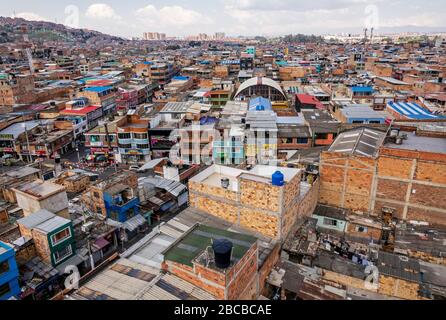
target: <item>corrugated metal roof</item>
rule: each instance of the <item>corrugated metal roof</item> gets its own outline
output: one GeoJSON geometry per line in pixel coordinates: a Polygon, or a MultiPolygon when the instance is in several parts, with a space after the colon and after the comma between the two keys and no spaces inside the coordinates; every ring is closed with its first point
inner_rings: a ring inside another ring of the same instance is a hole
{"type": "Polygon", "coordinates": [[[56,215],[44,209],[42,209],[26,217],[22,218],[18,220],[17,221],[18,224],[22,225],[28,229],[31,229],[52,218],[56,216],[56,215]]]}
{"type": "Polygon", "coordinates": [[[126,229],[132,232],[133,231],[147,222],[140,214],[138,214],[136,215],[125,222],[123,224],[125,229],[126,229]]]}
{"type": "Polygon", "coordinates": [[[186,190],[186,186],[182,184],[179,182],[167,179],[165,179],[161,177],[148,177],[141,180],[140,183],[143,185],[147,183],[164,190],[168,192],[174,196],[177,197],[185,190],[186,190]]]}
{"type": "Polygon", "coordinates": [[[16,139],[17,139],[19,135],[23,134],[26,130],[28,131],[32,130],[40,125],[40,121],[25,121],[27,122],[22,122],[13,124],[6,128],[0,131],[0,135],[11,135],[16,139]]]}
{"type": "Polygon", "coordinates": [[[58,216],[54,216],[53,218],[49,219],[35,227],[37,229],[45,233],[49,233],[53,231],[70,223],[71,221],[65,218],[58,216]]]}
{"type": "Polygon", "coordinates": [[[186,113],[188,110],[194,103],[193,101],[190,101],[186,102],[168,102],[160,112],[161,113],[186,113]]]}
{"type": "Polygon", "coordinates": [[[362,128],[358,129],[352,130],[343,133],[338,136],[328,151],[335,152],[352,154],[360,156],[375,157],[384,140],[387,134],[384,132],[373,130],[366,128],[362,128]]]}

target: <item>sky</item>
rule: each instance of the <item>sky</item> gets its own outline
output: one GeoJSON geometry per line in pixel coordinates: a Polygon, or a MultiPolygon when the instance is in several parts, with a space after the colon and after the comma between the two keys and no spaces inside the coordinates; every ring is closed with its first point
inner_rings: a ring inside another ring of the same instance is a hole
{"type": "Polygon", "coordinates": [[[309,34],[361,33],[365,27],[374,28],[376,33],[414,31],[429,32],[446,31],[446,0],[440,0],[267,0],[87,0],[68,0],[46,1],[24,0],[7,1],[3,0],[0,6],[0,15],[21,17],[30,20],[45,20],[64,24],[71,27],[86,28],[123,37],[142,37],[142,32],[162,32],[170,36],[183,36],[201,33],[211,34],[222,31],[231,36],[243,35],[248,36],[275,36],[300,33],[309,34]]]}

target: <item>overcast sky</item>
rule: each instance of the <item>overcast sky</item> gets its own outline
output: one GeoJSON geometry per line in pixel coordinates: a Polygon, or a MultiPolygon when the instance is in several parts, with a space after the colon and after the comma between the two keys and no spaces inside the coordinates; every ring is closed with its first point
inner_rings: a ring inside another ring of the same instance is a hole
{"type": "Polygon", "coordinates": [[[65,24],[72,26],[97,30],[105,33],[127,37],[142,36],[142,32],[163,32],[171,36],[180,36],[204,33],[225,32],[229,35],[260,35],[273,36],[293,33],[322,34],[345,32],[361,33],[364,26],[373,26],[377,32],[406,31],[446,31],[446,0],[276,0],[95,0],[67,0],[47,1],[23,0],[7,1],[3,0],[0,6],[0,16],[17,16],[32,20],[46,20],[65,24]]]}

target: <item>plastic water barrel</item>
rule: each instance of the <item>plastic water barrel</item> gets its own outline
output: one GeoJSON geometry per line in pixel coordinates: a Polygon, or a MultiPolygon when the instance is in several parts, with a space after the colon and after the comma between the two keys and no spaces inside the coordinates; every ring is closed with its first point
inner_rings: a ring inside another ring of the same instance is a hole
{"type": "Polygon", "coordinates": [[[280,171],[276,171],[272,176],[272,184],[275,186],[283,186],[284,184],[284,176],[280,171]]]}

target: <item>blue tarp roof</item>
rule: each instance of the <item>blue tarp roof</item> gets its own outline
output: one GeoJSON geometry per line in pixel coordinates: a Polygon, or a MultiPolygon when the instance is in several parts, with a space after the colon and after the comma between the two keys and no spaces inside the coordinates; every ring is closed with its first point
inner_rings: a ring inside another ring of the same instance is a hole
{"type": "Polygon", "coordinates": [[[100,87],[91,87],[85,88],[85,91],[96,92],[98,93],[101,92],[109,90],[113,89],[112,88],[111,86],[102,86],[100,87]]]}
{"type": "Polygon", "coordinates": [[[217,118],[213,117],[204,117],[200,119],[200,125],[212,124],[217,122],[218,120],[217,118]]]}
{"type": "Polygon", "coordinates": [[[437,119],[446,118],[446,117],[442,117],[437,115],[432,114],[431,112],[415,103],[405,102],[390,102],[387,106],[402,115],[408,118],[419,120],[433,119],[437,119]]]}
{"type": "Polygon", "coordinates": [[[176,76],[171,79],[173,80],[181,80],[185,81],[190,79],[190,77],[186,76],[176,76]]]}
{"type": "Polygon", "coordinates": [[[256,97],[258,98],[251,99],[249,102],[249,111],[255,111],[253,110],[262,111],[271,111],[272,109],[272,105],[270,100],[262,97],[256,97]]]}
{"type": "Polygon", "coordinates": [[[351,88],[353,92],[374,92],[374,89],[372,87],[364,86],[355,86],[351,88]]]}

